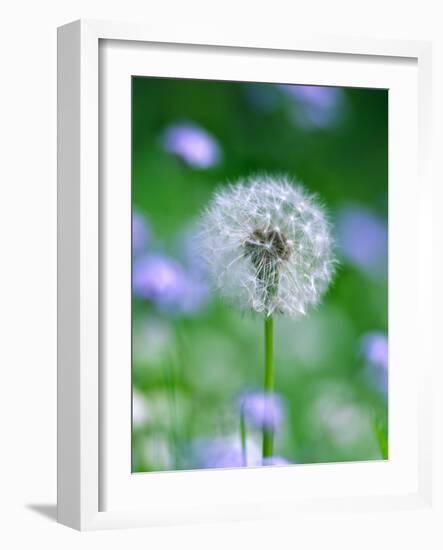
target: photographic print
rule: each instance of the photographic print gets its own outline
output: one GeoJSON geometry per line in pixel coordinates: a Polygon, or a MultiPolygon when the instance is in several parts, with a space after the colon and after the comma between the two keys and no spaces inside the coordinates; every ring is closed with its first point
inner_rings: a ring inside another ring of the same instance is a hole
{"type": "Polygon", "coordinates": [[[388,459],[388,90],[381,89],[143,77],[132,77],[132,470],[138,472],[277,466],[299,464],[378,460],[388,459]]]}

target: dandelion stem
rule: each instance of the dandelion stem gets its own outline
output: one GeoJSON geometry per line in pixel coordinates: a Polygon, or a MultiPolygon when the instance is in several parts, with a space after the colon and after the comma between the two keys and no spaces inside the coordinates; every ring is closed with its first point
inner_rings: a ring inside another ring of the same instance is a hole
{"type": "MultiPolygon", "coordinates": [[[[273,321],[273,317],[270,315],[265,317],[264,327],[265,329],[265,369],[264,388],[265,392],[268,396],[272,395],[274,388],[274,373],[275,369],[274,354],[274,344],[273,321]]],[[[273,432],[271,428],[263,427],[263,442],[262,455],[263,459],[272,457],[273,451],[273,432]]]]}
{"type": "Polygon", "coordinates": [[[246,422],[244,413],[243,406],[241,406],[240,415],[240,434],[241,444],[242,460],[242,464],[243,466],[247,466],[247,461],[246,438],[246,422]]]}

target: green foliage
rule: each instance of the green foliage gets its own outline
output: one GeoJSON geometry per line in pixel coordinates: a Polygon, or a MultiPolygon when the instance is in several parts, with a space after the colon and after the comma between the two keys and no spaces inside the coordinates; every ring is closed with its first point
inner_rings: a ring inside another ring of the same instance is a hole
{"type": "Polygon", "coordinates": [[[388,459],[388,433],[386,419],[387,418],[375,417],[373,421],[374,425],[374,430],[376,434],[380,450],[381,456],[384,459],[388,459]]]}
{"type": "MultiPolygon", "coordinates": [[[[333,224],[338,208],[349,203],[361,204],[386,220],[388,164],[387,139],[387,92],[382,90],[346,89],[344,111],[333,127],[318,129],[306,128],[294,122],[292,115],[293,101],[277,87],[261,84],[151,78],[133,78],[133,137],[132,188],[134,208],[145,216],[154,234],[150,247],[183,262],[182,235],[190,229],[216,187],[238,177],[259,171],[287,173],[303,182],[308,189],[318,194],[330,211],[333,224]],[[194,169],[162,149],[161,136],[168,125],[187,120],[201,126],[217,139],[224,154],[218,166],[205,170],[194,169]],[[252,94],[265,97],[270,105],[259,107],[250,99],[252,94]]],[[[387,331],[387,277],[374,278],[342,259],[335,281],[320,307],[300,322],[275,318],[275,388],[287,402],[287,420],[281,432],[275,436],[276,453],[293,462],[328,462],[387,458],[387,399],[366,376],[366,367],[359,354],[360,338],[368,331],[387,331]]],[[[264,363],[262,319],[240,314],[213,296],[206,306],[191,315],[174,315],[159,311],[154,304],[133,300],[133,385],[148,410],[144,421],[133,428],[133,471],[144,471],[193,467],[188,455],[193,441],[234,433],[241,434],[237,400],[239,393],[251,387],[262,388],[264,363]]],[[[260,439],[247,428],[248,436],[260,439]]]]}

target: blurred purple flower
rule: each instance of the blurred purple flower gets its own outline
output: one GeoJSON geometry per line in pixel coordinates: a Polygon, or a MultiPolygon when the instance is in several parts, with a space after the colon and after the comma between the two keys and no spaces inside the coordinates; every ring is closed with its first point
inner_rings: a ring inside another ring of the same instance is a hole
{"type": "Polygon", "coordinates": [[[210,442],[204,450],[203,448],[200,455],[199,466],[203,468],[220,468],[239,467],[243,466],[243,460],[241,448],[219,441],[210,442]]]}
{"type": "Polygon", "coordinates": [[[182,297],[181,304],[181,310],[185,313],[191,313],[201,309],[206,303],[208,299],[208,287],[203,281],[198,278],[194,278],[192,273],[187,273],[185,286],[186,290],[182,297]]]}
{"type": "Polygon", "coordinates": [[[197,238],[198,234],[198,225],[190,225],[181,232],[180,232],[176,241],[174,251],[176,256],[191,274],[194,277],[202,281],[208,281],[208,265],[205,259],[202,255],[199,242],[197,238]]]}
{"type": "Polygon", "coordinates": [[[373,365],[387,369],[388,367],[388,339],[386,334],[374,331],[375,332],[370,332],[363,336],[361,340],[361,351],[367,362],[373,365]]]}
{"type": "Polygon", "coordinates": [[[159,255],[147,255],[135,260],[133,267],[133,294],[139,298],[150,300],[162,309],[177,313],[190,313],[199,309],[206,300],[207,289],[203,284],[193,278],[184,270],[182,266],[170,258],[159,255]]]}
{"type": "Polygon", "coordinates": [[[263,459],[262,463],[264,467],[265,466],[280,466],[287,465],[291,464],[288,460],[281,456],[274,456],[272,457],[263,459]]]}
{"type": "Polygon", "coordinates": [[[142,215],[138,211],[133,211],[132,216],[132,249],[134,254],[137,254],[144,250],[148,244],[150,239],[150,233],[146,221],[142,215]]]}
{"type": "Polygon", "coordinates": [[[192,123],[183,123],[169,126],[166,130],[163,136],[163,145],[166,151],[179,157],[192,167],[202,169],[209,168],[217,164],[221,159],[221,152],[220,147],[216,140],[204,129],[192,123]]]}
{"type": "MultiPolygon", "coordinates": [[[[194,457],[194,467],[201,468],[227,468],[240,467],[244,466],[242,449],[239,438],[236,434],[235,436],[222,437],[206,440],[207,439],[199,440],[194,444],[194,449],[193,453],[194,457]]],[[[258,447],[252,440],[247,440],[247,462],[246,466],[257,466],[261,464],[260,452],[258,447]]]]}
{"type": "Polygon", "coordinates": [[[366,334],[360,339],[360,351],[366,363],[366,375],[369,379],[371,383],[375,385],[381,392],[387,393],[388,387],[388,339],[386,334],[374,331],[366,334]]]}
{"type": "Polygon", "coordinates": [[[325,128],[337,122],[343,111],[344,99],[343,89],[335,87],[304,85],[283,84],[279,87],[291,97],[294,99],[296,108],[294,114],[296,121],[303,126],[309,128],[325,128]]]}
{"type": "Polygon", "coordinates": [[[253,426],[260,429],[276,430],[282,425],[285,415],[283,399],[277,394],[268,395],[262,392],[245,392],[240,398],[240,408],[245,417],[246,421],[253,426]]]}
{"type": "Polygon", "coordinates": [[[386,274],[388,244],[387,225],[377,217],[368,209],[358,206],[347,206],[340,211],[337,217],[337,240],[342,252],[346,259],[358,267],[363,269],[373,276],[378,276],[386,274]]]}

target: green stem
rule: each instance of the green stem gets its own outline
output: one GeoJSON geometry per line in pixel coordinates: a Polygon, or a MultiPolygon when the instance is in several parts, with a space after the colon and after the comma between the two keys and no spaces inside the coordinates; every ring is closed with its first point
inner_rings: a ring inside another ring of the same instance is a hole
{"type": "MultiPolygon", "coordinates": [[[[265,369],[264,388],[265,392],[268,396],[272,395],[274,388],[275,360],[274,362],[274,343],[273,320],[272,316],[266,316],[264,325],[265,331],[265,369]]],[[[263,459],[272,457],[273,451],[273,433],[271,429],[267,429],[263,428],[263,444],[262,455],[263,459]]]]}
{"type": "Polygon", "coordinates": [[[247,460],[246,439],[247,435],[246,434],[246,422],[244,413],[243,409],[243,405],[241,408],[240,415],[240,436],[241,442],[242,460],[242,464],[243,466],[247,466],[247,460]]]}
{"type": "Polygon", "coordinates": [[[384,460],[387,460],[389,456],[388,445],[388,441],[387,426],[376,416],[374,416],[373,423],[375,433],[379,447],[381,455],[384,460]]]}
{"type": "Polygon", "coordinates": [[[166,364],[166,376],[167,398],[169,402],[170,430],[169,430],[170,444],[174,454],[174,466],[176,470],[180,468],[180,463],[179,450],[180,446],[178,426],[177,404],[176,393],[176,375],[174,365],[174,359],[171,357],[166,364]]]}

